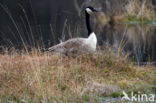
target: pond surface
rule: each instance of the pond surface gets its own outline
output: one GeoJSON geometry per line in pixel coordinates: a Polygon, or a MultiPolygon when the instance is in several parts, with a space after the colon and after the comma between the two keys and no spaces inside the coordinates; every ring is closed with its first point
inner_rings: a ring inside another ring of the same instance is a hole
{"type": "Polygon", "coordinates": [[[112,47],[116,51],[122,51],[122,53],[129,54],[131,59],[133,59],[138,64],[144,64],[149,63],[151,64],[155,62],[156,60],[156,27],[155,23],[151,23],[147,24],[120,24],[112,26],[108,25],[106,25],[100,30],[102,30],[102,34],[101,32],[99,36],[98,34],[99,45],[107,45],[112,47]]]}

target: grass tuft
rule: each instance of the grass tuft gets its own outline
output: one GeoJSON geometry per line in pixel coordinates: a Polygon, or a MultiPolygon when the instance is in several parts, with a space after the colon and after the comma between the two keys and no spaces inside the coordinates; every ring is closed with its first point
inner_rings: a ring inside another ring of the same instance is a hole
{"type": "Polygon", "coordinates": [[[155,85],[155,79],[156,69],[152,66],[145,66],[139,67],[135,65],[124,56],[117,55],[110,51],[99,51],[94,54],[83,55],[74,58],[70,57],[61,57],[54,55],[50,53],[43,53],[35,49],[31,52],[24,52],[20,53],[16,51],[13,51],[10,53],[7,52],[3,54],[0,54],[0,102],[5,103],[9,102],[26,103],[35,103],[68,102],[80,103],[85,102],[92,102],[90,101],[98,102],[98,97],[105,97],[110,96],[115,97],[120,96],[122,90],[128,91],[133,90],[141,90],[146,92],[146,90],[150,90],[148,87],[151,85],[155,85]]]}

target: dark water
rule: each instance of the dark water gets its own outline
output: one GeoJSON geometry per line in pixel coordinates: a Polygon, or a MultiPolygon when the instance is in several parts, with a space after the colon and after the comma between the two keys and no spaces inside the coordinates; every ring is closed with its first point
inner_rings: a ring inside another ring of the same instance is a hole
{"type": "Polygon", "coordinates": [[[108,25],[107,25],[102,28],[102,32],[98,37],[100,42],[98,43],[101,45],[110,45],[116,51],[122,51],[122,53],[129,53],[130,57],[138,63],[143,64],[146,62],[152,62],[156,61],[156,27],[155,23],[149,23],[145,24],[120,24],[112,26],[108,25]]]}
{"type": "MultiPolygon", "coordinates": [[[[59,43],[61,39],[63,41],[73,37],[87,37],[87,31],[85,25],[85,21],[84,12],[79,12],[76,8],[74,4],[73,0],[68,0],[68,2],[63,2],[60,0],[44,0],[46,1],[41,0],[37,1],[38,0],[25,0],[21,1],[17,0],[12,1],[10,0],[2,0],[0,3],[0,41],[0,45],[1,51],[4,47],[9,48],[15,47],[16,48],[20,48],[24,45],[28,45],[32,47],[40,46],[41,48],[48,47],[59,43]]],[[[103,26],[98,27],[96,23],[93,23],[92,26],[95,26],[94,29],[98,39],[98,46],[109,46],[113,48],[115,53],[120,50],[123,54],[129,54],[131,59],[132,59],[136,62],[141,64],[145,62],[151,63],[156,61],[156,23],[138,24],[135,23],[131,24],[121,24],[111,25],[107,24],[103,26]]],[[[83,0],[80,0],[78,3],[81,5],[83,2],[83,0]]]]}

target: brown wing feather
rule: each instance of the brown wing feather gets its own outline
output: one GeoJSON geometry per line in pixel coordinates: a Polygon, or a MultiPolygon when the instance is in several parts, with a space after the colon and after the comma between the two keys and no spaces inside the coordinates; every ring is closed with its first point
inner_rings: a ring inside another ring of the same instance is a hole
{"type": "Polygon", "coordinates": [[[48,49],[49,51],[58,52],[62,54],[69,55],[69,54],[73,54],[79,51],[83,44],[82,42],[84,42],[84,38],[75,38],[70,40],[69,40],[54,46],[48,49]]]}

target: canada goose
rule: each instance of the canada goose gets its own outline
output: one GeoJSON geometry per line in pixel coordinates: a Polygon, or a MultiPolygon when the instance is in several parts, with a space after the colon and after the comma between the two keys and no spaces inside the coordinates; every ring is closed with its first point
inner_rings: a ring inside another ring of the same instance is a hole
{"type": "Polygon", "coordinates": [[[74,55],[78,55],[88,53],[92,53],[96,51],[97,39],[96,35],[95,34],[92,30],[91,26],[90,25],[90,16],[93,12],[97,12],[97,10],[96,10],[92,7],[88,6],[90,7],[86,7],[85,12],[86,21],[86,25],[88,30],[88,38],[74,38],[61,43],[49,48],[48,47],[48,51],[49,51],[62,55],[67,55],[65,56],[74,55]]]}

